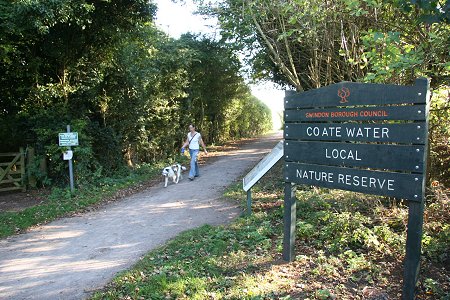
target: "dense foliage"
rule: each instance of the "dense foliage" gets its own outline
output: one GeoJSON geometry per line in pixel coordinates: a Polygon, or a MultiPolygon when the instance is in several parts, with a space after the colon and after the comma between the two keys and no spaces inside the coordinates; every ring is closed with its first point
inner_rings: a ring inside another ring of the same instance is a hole
{"type": "Polygon", "coordinates": [[[0,85],[2,91],[0,105],[0,152],[16,152],[20,146],[36,148],[37,160],[47,160],[48,173],[38,172],[38,166],[32,170],[42,183],[65,179],[67,164],[60,158],[64,149],[58,146],[58,132],[66,132],[66,125],[71,124],[71,130],[79,133],[80,145],[74,148],[76,182],[87,181],[116,172],[126,164],[130,166],[172,156],[179,148],[186,132],[188,123],[196,122],[207,143],[220,142],[228,139],[259,134],[271,128],[270,114],[267,107],[253,97],[240,74],[240,62],[225,43],[210,40],[206,37],[187,35],[177,40],[169,38],[154,26],[156,5],[145,0],[104,1],[100,0],[50,0],[16,1],[0,0],[0,85]],[[253,121],[252,126],[247,123],[251,117],[253,121]]]}
{"type": "Polygon", "coordinates": [[[216,16],[220,21],[223,38],[234,43],[237,48],[247,53],[248,62],[253,66],[253,76],[268,78],[283,85],[291,86],[300,91],[318,87],[345,80],[361,80],[405,84],[410,83],[418,76],[427,76],[431,78],[433,88],[449,82],[449,68],[448,53],[450,22],[449,4],[439,0],[433,1],[333,0],[329,1],[301,0],[274,2],[259,0],[243,1],[239,0],[207,1],[197,0],[204,14],[216,16]]]}
{"type": "Polygon", "coordinates": [[[333,0],[329,1],[309,0],[278,1],[250,0],[225,0],[213,2],[198,0],[203,14],[216,16],[220,22],[224,39],[234,44],[236,48],[247,54],[247,61],[252,67],[252,75],[257,78],[265,78],[300,91],[316,88],[342,81],[354,81],[411,85],[417,77],[429,77],[432,90],[430,138],[431,152],[430,179],[448,183],[450,168],[450,121],[449,117],[450,105],[450,2],[444,0],[422,1],[396,0],[333,0]]]}

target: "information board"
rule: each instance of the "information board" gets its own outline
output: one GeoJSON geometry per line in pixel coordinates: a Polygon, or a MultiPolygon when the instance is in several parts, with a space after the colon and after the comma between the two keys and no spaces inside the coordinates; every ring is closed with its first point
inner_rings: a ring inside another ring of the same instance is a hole
{"type": "Polygon", "coordinates": [[[301,93],[287,92],[285,99],[285,128],[284,132],[285,142],[285,182],[313,185],[396,197],[413,201],[423,201],[423,194],[427,133],[427,114],[426,85],[418,83],[413,86],[404,86],[344,82],[301,93]],[[391,182],[389,190],[383,185],[372,185],[370,189],[364,189],[356,178],[366,178],[365,173],[376,171],[376,180],[391,182]],[[343,173],[352,173],[352,184],[344,184],[344,179],[340,177],[343,173]],[[306,173],[298,169],[298,164],[305,164],[309,166],[306,173]],[[399,180],[409,173],[412,181],[399,180]],[[310,170],[314,176],[306,177],[310,170]],[[329,167],[345,167],[345,170],[329,167]],[[325,176],[319,178],[314,174],[321,174],[325,176]]]}
{"type": "Polygon", "coordinates": [[[283,141],[280,141],[271,151],[271,152],[260,161],[243,179],[243,189],[247,192],[267,171],[271,169],[273,165],[279,161],[283,156],[283,141]]]}
{"type": "Polygon", "coordinates": [[[283,260],[293,261],[294,257],[296,217],[297,212],[293,184],[302,184],[400,198],[408,201],[409,208],[402,299],[413,300],[419,271],[425,194],[428,136],[429,81],[425,78],[416,80],[414,85],[406,86],[344,82],[301,93],[287,92],[285,97],[284,160],[285,193],[284,216],[283,260]]]}
{"type": "Polygon", "coordinates": [[[78,133],[76,132],[67,132],[63,133],[59,133],[59,146],[77,146],[79,145],[78,138],[78,133]]]}

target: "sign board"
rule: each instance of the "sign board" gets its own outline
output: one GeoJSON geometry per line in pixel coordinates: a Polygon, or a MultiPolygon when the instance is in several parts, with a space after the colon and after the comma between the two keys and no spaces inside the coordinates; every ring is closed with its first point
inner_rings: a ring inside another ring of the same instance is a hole
{"type": "Polygon", "coordinates": [[[285,98],[284,161],[285,192],[284,219],[283,258],[288,261],[292,261],[294,257],[296,214],[296,204],[292,185],[297,184],[304,184],[399,198],[408,200],[409,207],[404,275],[403,299],[413,300],[415,287],[419,270],[426,180],[426,168],[428,140],[429,83],[427,79],[417,79],[414,85],[408,86],[344,82],[301,93],[287,92],[285,98]]]}
{"type": "Polygon", "coordinates": [[[375,84],[348,82],[343,82],[308,91],[301,93],[297,93],[294,91],[287,91],[285,98],[285,109],[288,110],[299,108],[332,107],[343,106],[364,105],[368,106],[375,105],[381,105],[383,106],[408,103],[416,104],[425,103],[424,101],[426,90],[422,89],[416,80],[415,86],[405,86],[385,84],[375,84]]]}
{"type": "Polygon", "coordinates": [[[418,199],[421,195],[421,189],[419,184],[423,179],[423,175],[391,172],[384,172],[367,170],[355,168],[336,167],[307,164],[290,163],[286,165],[285,170],[286,177],[293,178],[294,183],[331,188],[336,188],[344,190],[349,189],[353,191],[370,194],[382,195],[413,200],[418,199]]]}
{"type": "MultiPolygon", "coordinates": [[[[285,141],[285,158],[288,165],[291,161],[296,162],[309,163],[327,166],[338,166],[355,167],[377,169],[387,169],[401,171],[418,172],[422,172],[424,167],[422,162],[424,153],[424,145],[402,145],[380,144],[347,143],[341,142],[326,142],[326,143],[314,141],[285,141]]],[[[290,177],[286,180],[292,180],[295,182],[294,178],[290,177]]]]}
{"type": "Polygon", "coordinates": [[[71,160],[73,157],[73,152],[72,150],[68,150],[64,152],[63,155],[63,160],[71,160]]]}
{"type": "MultiPolygon", "coordinates": [[[[306,179],[295,170],[296,164],[307,164],[320,174],[326,174],[331,166],[338,167],[353,168],[352,173],[377,171],[378,177],[393,178],[393,173],[406,173],[421,180],[412,182],[407,186],[397,181],[391,186],[395,191],[386,190],[381,187],[366,190],[367,193],[397,197],[413,201],[423,201],[425,160],[426,154],[427,130],[426,120],[427,114],[426,85],[416,83],[414,86],[402,86],[343,82],[318,89],[301,93],[287,92],[285,99],[285,182],[304,183],[306,179]],[[415,191],[412,195],[411,190],[415,191]]],[[[354,184],[343,184],[337,179],[342,170],[334,168],[332,172],[336,180],[315,180],[314,185],[360,192],[362,187],[354,184]]]]}
{"type": "Polygon", "coordinates": [[[338,107],[334,108],[313,109],[289,110],[285,110],[285,122],[300,121],[371,121],[394,120],[409,120],[413,121],[425,119],[426,108],[425,105],[416,105],[412,106],[400,106],[370,107],[356,108],[358,107],[342,108],[338,107]]]}
{"type": "Polygon", "coordinates": [[[273,165],[279,161],[283,156],[283,141],[280,141],[271,151],[271,152],[258,163],[243,179],[243,187],[244,191],[248,191],[267,171],[271,169],[273,165]]]}
{"type": "Polygon", "coordinates": [[[76,132],[67,132],[63,133],[59,133],[59,146],[77,146],[79,145],[78,140],[78,133],[76,132]]]}
{"type": "Polygon", "coordinates": [[[363,124],[359,123],[338,123],[334,124],[326,123],[293,123],[285,126],[285,138],[289,139],[307,141],[333,141],[356,142],[371,142],[388,143],[393,140],[403,144],[411,144],[416,143],[421,144],[425,144],[425,122],[414,122],[413,123],[391,124],[384,123],[380,124],[367,123],[363,124]]]}

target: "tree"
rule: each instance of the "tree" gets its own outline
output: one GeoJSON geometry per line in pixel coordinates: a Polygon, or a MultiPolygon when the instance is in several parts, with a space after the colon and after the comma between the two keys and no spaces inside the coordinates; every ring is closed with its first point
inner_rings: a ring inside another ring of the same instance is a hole
{"type": "Polygon", "coordinates": [[[95,170],[95,160],[92,160],[91,142],[89,130],[92,119],[87,118],[98,106],[97,95],[103,92],[100,88],[102,80],[106,77],[104,71],[124,33],[134,31],[137,24],[151,20],[156,7],[143,0],[105,1],[63,0],[43,1],[0,1],[0,9],[1,27],[0,58],[3,62],[0,66],[2,94],[0,104],[0,113],[1,117],[0,132],[2,141],[1,150],[11,151],[21,146],[32,145],[37,147],[38,154],[49,158],[49,169],[57,173],[60,149],[54,147],[56,134],[65,128],[66,124],[77,125],[84,144],[77,148],[78,163],[75,167],[85,167],[86,175],[95,170]],[[94,162],[89,166],[89,161],[94,162]]]}
{"type": "Polygon", "coordinates": [[[160,32],[151,23],[140,27],[138,34],[134,33],[134,37],[125,38],[119,46],[106,72],[107,76],[101,88],[103,92],[99,97],[101,119],[105,121],[105,126],[110,126],[122,137],[123,149],[128,164],[132,166],[133,162],[148,161],[169,156],[179,147],[180,140],[184,135],[180,127],[184,120],[182,107],[186,94],[185,90],[189,81],[187,71],[193,55],[191,49],[185,47],[183,43],[170,39],[160,32]]]}
{"type": "MultiPolygon", "coordinates": [[[[221,141],[231,136],[228,131],[239,120],[229,113],[233,105],[247,100],[249,93],[240,72],[240,63],[227,44],[188,35],[178,40],[171,39],[155,27],[153,20],[156,6],[144,0],[54,0],[10,1],[0,0],[0,75],[2,91],[0,106],[0,151],[10,151],[21,146],[34,146],[39,159],[47,159],[50,179],[66,180],[65,163],[60,159],[64,148],[57,146],[57,136],[70,124],[79,135],[80,145],[74,148],[74,164],[77,182],[90,181],[112,174],[127,165],[132,167],[136,164],[169,158],[178,150],[185,133],[187,123],[193,120],[200,125],[205,136],[210,142],[221,141]]],[[[250,107],[259,118],[263,109],[257,105],[250,107]]],[[[242,135],[250,132],[239,127],[242,135]]]]}
{"type": "MultiPolygon", "coordinates": [[[[138,21],[150,20],[155,11],[155,7],[142,0],[109,2],[100,0],[92,1],[76,0],[78,1],[61,0],[53,1],[45,0],[43,1],[18,1],[0,5],[2,22],[1,32],[2,36],[2,60],[7,63],[2,64],[2,74],[6,74],[0,82],[1,86],[8,92],[2,96],[2,104],[6,105],[0,109],[4,114],[9,113],[13,114],[31,107],[47,107],[57,102],[63,102],[69,105],[69,98],[77,89],[76,79],[72,74],[76,66],[83,61],[88,63],[100,60],[111,45],[115,43],[118,31],[130,31],[138,21]]],[[[79,111],[78,103],[74,103],[74,107],[79,111]]]]}
{"type": "Polygon", "coordinates": [[[361,53],[356,46],[358,39],[358,31],[351,18],[344,18],[348,14],[342,1],[306,1],[302,0],[278,2],[271,2],[262,0],[248,1],[230,1],[221,1],[216,7],[203,5],[202,12],[218,17],[222,26],[224,38],[230,41],[239,40],[241,49],[248,53],[256,78],[266,78],[283,85],[289,85],[294,87],[299,91],[317,87],[337,81],[355,79],[362,74],[361,69],[345,60],[340,51],[342,44],[347,45],[345,55],[352,58],[356,57],[361,53]]]}
{"type": "Polygon", "coordinates": [[[192,35],[186,34],[179,39],[195,52],[188,71],[189,76],[188,99],[188,105],[186,108],[192,119],[202,131],[207,141],[212,142],[222,141],[226,135],[224,125],[226,122],[226,111],[231,104],[233,99],[240,99],[245,97],[248,92],[248,88],[240,74],[240,63],[238,59],[229,47],[224,43],[211,40],[207,38],[198,38],[192,35]]]}
{"type": "MultiPolygon", "coordinates": [[[[449,6],[441,1],[422,2],[394,1],[366,1],[344,0],[318,1],[302,0],[275,2],[260,0],[243,1],[235,0],[220,1],[213,5],[199,0],[203,5],[200,11],[205,14],[217,16],[220,22],[224,39],[231,41],[238,41],[239,48],[246,52],[253,67],[253,74],[258,78],[268,78],[280,84],[293,86],[299,91],[318,87],[345,80],[360,80],[370,73],[379,72],[381,68],[377,66],[377,58],[391,53],[392,47],[400,47],[392,63],[399,71],[419,69],[419,74],[430,70],[442,78],[441,70],[448,67],[447,63],[449,41],[448,36],[447,11],[441,9],[449,6]],[[401,57],[410,53],[412,49],[417,53],[421,52],[427,57],[418,62],[419,58],[410,56],[403,62],[401,57]],[[442,22],[431,25],[421,22],[427,14],[442,22]],[[375,41],[381,42],[375,48],[373,56],[367,51],[370,43],[375,41]],[[390,42],[389,49],[385,51],[379,51],[380,46],[390,42]],[[379,40],[379,32],[389,36],[390,40],[379,40]],[[420,7],[426,7],[425,11],[420,7]]],[[[412,76],[408,76],[401,81],[410,82],[412,76]]],[[[374,80],[372,75],[365,80],[374,80]]],[[[433,84],[438,84],[436,77],[433,84]]]]}

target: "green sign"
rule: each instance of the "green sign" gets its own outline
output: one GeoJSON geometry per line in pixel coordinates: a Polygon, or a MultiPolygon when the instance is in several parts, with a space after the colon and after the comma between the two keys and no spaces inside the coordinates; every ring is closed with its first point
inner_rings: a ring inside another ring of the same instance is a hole
{"type": "Polygon", "coordinates": [[[64,133],[59,133],[59,146],[77,146],[79,145],[78,138],[78,133],[76,132],[68,132],[64,133]]]}
{"type": "Polygon", "coordinates": [[[414,85],[408,86],[343,82],[300,93],[287,92],[285,99],[284,157],[285,161],[284,175],[285,183],[283,257],[286,261],[293,261],[296,231],[296,206],[294,184],[311,185],[399,198],[408,200],[409,212],[408,217],[402,300],[414,300],[420,262],[426,179],[428,139],[429,80],[424,78],[416,80],[414,85]]]}
{"type": "Polygon", "coordinates": [[[364,177],[368,170],[377,172],[376,177],[386,181],[390,178],[402,178],[405,172],[416,178],[422,178],[406,184],[395,181],[392,186],[395,192],[382,188],[362,189],[367,193],[396,197],[419,202],[424,201],[427,139],[427,114],[429,102],[427,96],[427,80],[419,80],[412,86],[389,85],[343,82],[301,93],[287,92],[285,99],[285,143],[284,147],[285,165],[285,181],[291,183],[310,184],[361,192],[361,184],[343,184],[341,175],[348,170],[332,168],[330,178],[315,180],[295,172],[296,163],[311,165],[308,169],[314,170],[314,174],[328,174],[328,166],[351,168],[352,176],[364,177]],[[393,176],[391,172],[400,173],[400,176],[393,176]],[[412,195],[411,190],[415,191],[412,195]]]}

